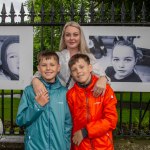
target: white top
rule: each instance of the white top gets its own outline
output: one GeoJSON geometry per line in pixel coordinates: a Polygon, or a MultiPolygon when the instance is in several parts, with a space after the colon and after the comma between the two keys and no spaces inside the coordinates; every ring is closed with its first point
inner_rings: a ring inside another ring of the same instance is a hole
{"type": "MultiPolygon", "coordinates": [[[[68,64],[70,57],[70,55],[69,50],[65,49],[63,51],[55,52],[58,54],[59,58],[59,62],[61,67],[60,72],[58,75],[59,78],[61,83],[62,83],[62,85],[66,86],[66,84],[70,76],[70,72],[68,64]]],[[[87,53],[87,54],[90,58],[91,63],[93,67],[93,70],[94,74],[101,76],[105,76],[105,72],[103,68],[100,66],[99,65],[96,60],[96,59],[93,55],[92,53],[87,53]]],[[[72,78],[68,88],[69,89],[73,86],[74,82],[72,78]]],[[[33,77],[40,77],[40,73],[38,72],[36,72],[33,77]]]]}

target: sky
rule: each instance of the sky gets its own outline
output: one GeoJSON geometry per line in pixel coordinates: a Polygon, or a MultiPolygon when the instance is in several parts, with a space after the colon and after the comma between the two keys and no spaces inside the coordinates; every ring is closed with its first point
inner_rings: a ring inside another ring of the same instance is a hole
{"type": "MultiPolygon", "coordinates": [[[[7,15],[9,15],[11,4],[12,2],[13,4],[16,15],[18,15],[20,11],[21,7],[21,4],[25,2],[27,0],[0,0],[0,16],[1,14],[3,3],[5,3],[5,7],[6,9],[7,15]]],[[[16,22],[20,21],[20,19],[21,18],[17,17],[15,19],[16,22]]],[[[8,22],[11,20],[8,18],[6,18],[6,21],[8,22]]],[[[27,10],[24,6],[25,13],[27,13],[27,10]]],[[[0,17],[0,21],[1,23],[1,19],[0,17]]]]}

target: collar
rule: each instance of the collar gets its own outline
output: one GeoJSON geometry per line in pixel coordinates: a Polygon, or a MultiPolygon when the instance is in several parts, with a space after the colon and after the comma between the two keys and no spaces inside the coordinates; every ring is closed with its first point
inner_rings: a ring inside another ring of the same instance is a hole
{"type": "Polygon", "coordinates": [[[43,84],[44,84],[46,88],[52,89],[56,89],[62,86],[61,85],[61,84],[57,76],[54,83],[51,83],[47,82],[41,77],[40,79],[43,84]]]}
{"type": "Polygon", "coordinates": [[[94,75],[93,74],[89,83],[85,85],[79,84],[81,83],[76,83],[74,84],[74,88],[82,91],[84,89],[86,89],[86,91],[91,91],[93,88],[98,79],[99,78],[94,75]]]}
{"type": "Polygon", "coordinates": [[[85,85],[78,82],[77,83],[78,86],[82,88],[86,88],[91,84],[92,80],[92,76],[91,75],[91,80],[86,84],[85,85]]]}

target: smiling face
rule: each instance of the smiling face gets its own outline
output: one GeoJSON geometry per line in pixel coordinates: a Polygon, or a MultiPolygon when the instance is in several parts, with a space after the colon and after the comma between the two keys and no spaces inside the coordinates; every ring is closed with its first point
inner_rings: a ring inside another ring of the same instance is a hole
{"type": "Polygon", "coordinates": [[[130,75],[132,73],[136,63],[136,59],[134,54],[134,50],[131,47],[123,45],[116,45],[114,48],[113,53],[112,62],[115,72],[116,72],[115,77],[117,79],[121,79],[125,78],[125,77],[130,75]]]}
{"type": "Polygon", "coordinates": [[[71,49],[75,50],[79,50],[78,49],[80,42],[80,30],[78,28],[71,26],[67,26],[65,30],[64,36],[64,40],[66,44],[68,50],[73,50],[71,49]]]}
{"type": "Polygon", "coordinates": [[[80,57],[76,63],[72,65],[70,71],[71,69],[71,74],[74,80],[80,83],[85,85],[89,83],[91,79],[92,66],[86,62],[86,61],[81,58],[80,57]]]}
{"type": "Polygon", "coordinates": [[[7,62],[9,70],[14,74],[19,75],[19,54],[18,50],[19,48],[19,44],[17,43],[12,43],[14,44],[10,44],[7,49],[6,56],[7,54],[7,62]]]}
{"type": "Polygon", "coordinates": [[[55,59],[53,58],[55,57],[51,57],[48,59],[47,60],[44,56],[43,59],[42,57],[38,66],[38,70],[41,74],[41,75],[45,81],[50,82],[48,83],[52,83],[55,82],[55,78],[58,73],[60,70],[60,65],[59,65],[57,60],[55,59]]]}

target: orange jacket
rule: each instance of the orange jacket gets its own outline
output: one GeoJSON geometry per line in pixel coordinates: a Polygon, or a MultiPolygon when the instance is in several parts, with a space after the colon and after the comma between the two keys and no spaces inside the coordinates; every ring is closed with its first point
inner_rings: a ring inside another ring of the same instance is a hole
{"type": "Polygon", "coordinates": [[[89,86],[85,88],[78,86],[77,83],[69,90],[67,94],[67,98],[72,117],[73,125],[73,127],[72,134],[76,133],[75,132],[84,128],[88,131],[88,136],[83,139],[79,146],[77,146],[72,143],[72,150],[112,150],[114,149],[112,136],[112,132],[116,127],[118,117],[117,116],[116,106],[117,102],[116,98],[112,89],[108,84],[106,87],[105,95],[97,97],[97,98],[93,97],[93,93],[92,90],[95,84],[98,79],[97,77],[93,75],[92,80],[89,86]]]}

